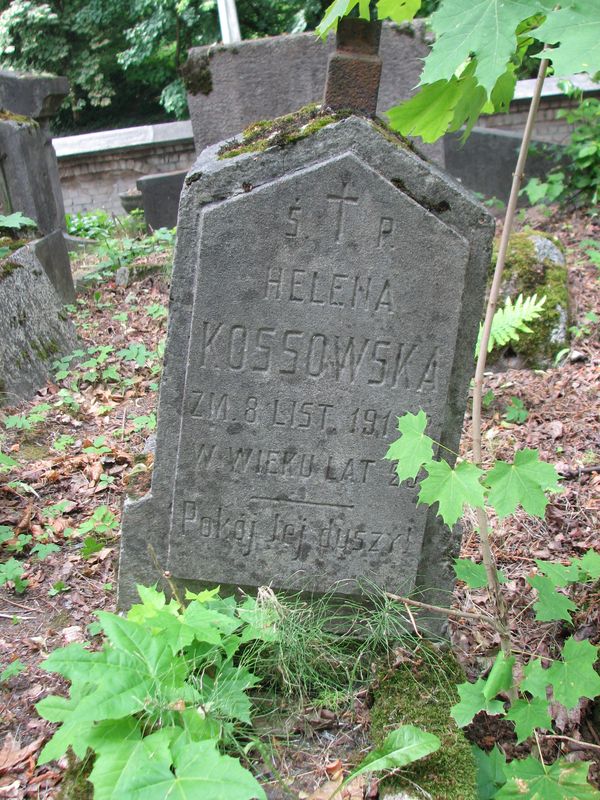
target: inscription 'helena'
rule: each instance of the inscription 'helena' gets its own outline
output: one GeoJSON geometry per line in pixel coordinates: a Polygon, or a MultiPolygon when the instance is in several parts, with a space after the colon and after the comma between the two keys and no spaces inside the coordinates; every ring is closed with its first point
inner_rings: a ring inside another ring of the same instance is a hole
{"type": "Polygon", "coordinates": [[[248,371],[267,374],[300,375],[311,378],[324,378],[342,383],[410,389],[420,392],[437,390],[437,347],[430,342],[414,343],[394,342],[388,339],[374,339],[363,337],[328,335],[317,332],[307,332],[296,329],[278,330],[269,326],[252,330],[241,324],[230,325],[220,322],[202,321],[197,354],[199,368],[223,369],[241,373],[248,371]]]}
{"type": "Polygon", "coordinates": [[[374,276],[365,277],[359,274],[339,272],[324,276],[317,270],[272,266],[267,269],[265,283],[264,300],[279,300],[322,307],[343,308],[354,310],[363,310],[369,312],[393,314],[397,309],[390,280],[374,276]]]}

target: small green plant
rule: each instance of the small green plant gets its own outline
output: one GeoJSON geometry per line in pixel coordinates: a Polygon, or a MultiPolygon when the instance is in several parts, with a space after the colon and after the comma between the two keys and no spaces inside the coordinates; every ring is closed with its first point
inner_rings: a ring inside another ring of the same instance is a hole
{"type": "Polygon", "coordinates": [[[521,399],[513,396],[510,401],[505,410],[504,417],[507,422],[511,423],[522,424],[527,420],[529,412],[525,407],[521,399]]]}
{"type": "Polygon", "coordinates": [[[52,446],[54,450],[59,452],[63,452],[73,445],[75,442],[75,437],[71,436],[72,435],[61,434],[55,441],[52,446]]]}
{"type": "Polygon", "coordinates": [[[83,544],[82,548],[81,553],[82,558],[86,560],[96,553],[102,550],[104,546],[104,542],[99,540],[92,536],[85,538],[83,544]]]}
{"type": "MultiPolygon", "coordinates": [[[[15,212],[9,215],[0,214],[0,239],[8,234],[11,238],[16,236],[17,233],[28,228],[36,229],[37,225],[35,221],[23,215],[22,212],[15,212]]],[[[11,247],[3,244],[0,247],[0,259],[8,255],[11,251],[11,247]]]]}
{"type": "MultiPolygon", "coordinates": [[[[502,347],[513,341],[519,341],[519,333],[532,333],[527,323],[539,318],[546,300],[545,296],[539,299],[535,295],[525,298],[520,294],[514,304],[509,296],[504,306],[496,310],[493,318],[488,347],[488,352],[492,351],[494,347],[502,347]]],[[[479,351],[482,332],[481,325],[475,352],[479,351]]]]}
{"type": "Polygon", "coordinates": [[[156,303],[149,306],[146,313],[153,319],[156,320],[166,317],[168,315],[168,311],[166,307],[160,303],[156,303]]]}
{"type": "Polygon", "coordinates": [[[114,235],[116,225],[114,219],[106,211],[96,210],[97,211],[79,212],[75,214],[66,214],[65,218],[66,220],[67,232],[72,235],[83,238],[103,240],[114,235]]]}
{"type": "Polygon", "coordinates": [[[591,335],[594,326],[600,322],[600,316],[591,310],[584,315],[584,321],[578,325],[570,326],[569,330],[572,336],[577,339],[583,338],[591,335]]]}
{"type": "Polygon", "coordinates": [[[103,455],[111,452],[111,448],[106,444],[106,438],[103,436],[99,436],[94,438],[93,442],[89,445],[83,448],[83,452],[87,454],[98,455],[103,455]]]}
{"type": "MultiPolygon", "coordinates": [[[[600,271],[600,242],[592,239],[586,239],[581,241],[581,246],[586,248],[585,253],[593,265],[595,265],[596,269],[600,271]]],[[[600,280],[600,274],[598,279],[600,280]]]]}
{"type": "Polygon", "coordinates": [[[247,693],[259,680],[245,668],[236,666],[235,659],[245,641],[274,635],[258,612],[255,601],[248,599],[240,604],[219,598],[216,590],[189,595],[190,602],[186,609],[175,600],[167,602],[162,592],[139,587],[142,603],[132,607],[126,619],[103,611],[96,614],[105,640],[101,650],[92,651],[77,643],[53,652],[42,668],[65,676],[71,683],[71,698],[49,697],[37,704],[38,711],[44,718],[63,723],[41,752],[40,764],[62,756],[69,746],[82,759],[89,748],[96,754],[90,778],[98,797],[117,797],[128,800],[141,796],[227,798],[234,800],[266,799],[265,793],[251,773],[240,762],[223,752],[226,746],[249,732],[251,702],[247,693]]]}
{"type": "Polygon", "coordinates": [[[0,563],[0,587],[12,581],[16,594],[20,594],[24,592],[28,585],[28,581],[24,578],[25,570],[21,562],[13,557],[4,563],[0,563]]]}
{"type": "Polygon", "coordinates": [[[600,100],[592,97],[581,99],[581,93],[563,84],[566,93],[573,97],[579,97],[580,101],[577,107],[570,109],[560,109],[557,113],[557,118],[563,118],[573,129],[569,142],[562,152],[560,165],[551,170],[545,182],[535,178],[531,179],[522,191],[532,204],[558,202],[564,205],[570,203],[592,207],[596,206],[600,199],[600,100]]]}
{"type": "Polygon", "coordinates": [[[0,666],[0,683],[6,683],[12,678],[17,676],[26,670],[26,665],[18,659],[16,659],[2,669],[0,666]]]}
{"type": "MultiPolygon", "coordinates": [[[[589,763],[572,764],[561,758],[547,766],[539,749],[539,736],[552,728],[556,703],[573,710],[583,697],[593,699],[600,694],[600,677],[594,668],[600,649],[587,641],[569,637],[555,658],[531,659],[524,665],[522,680],[516,681],[514,675],[515,657],[503,618],[498,615],[491,622],[500,636],[502,647],[487,678],[480,677],[475,683],[465,682],[458,687],[460,702],[453,707],[452,715],[459,727],[467,726],[480,711],[514,721],[518,742],[534,737],[541,758],[514,759],[509,765],[496,753],[491,756],[479,755],[482,772],[480,797],[531,800],[548,797],[598,798],[598,794],[587,782],[589,763]],[[496,777],[490,782],[492,771],[496,777]]],[[[434,456],[436,444],[426,433],[427,417],[422,410],[415,415],[408,413],[397,419],[401,437],[390,445],[385,457],[397,463],[396,470],[399,481],[420,479],[419,503],[435,505],[446,526],[454,525],[466,506],[476,510],[490,505],[501,519],[515,512],[519,506],[534,516],[543,517],[548,493],[560,489],[555,468],[540,461],[536,450],[524,449],[516,452],[513,464],[499,460],[486,470],[467,461],[460,461],[454,466],[434,456]]],[[[600,578],[600,555],[591,549],[583,557],[571,560],[568,565],[536,560],[538,572],[527,579],[530,586],[538,594],[533,606],[538,622],[560,621],[571,626],[576,606],[563,590],[576,582],[596,583],[600,578]]],[[[457,577],[473,589],[487,586],[490,592],[498,592],[506,577],[494,569],[484,550],[484,564],[477,564],[466,559],[457,559],[455,567],[457,577]]]]}
{"type": "Polygon", "coordinates": [[[63,593],[70,591],[70,589],[64,581],[60,580],[55,582],[52,586],[48,591],[48,595],[52,597],[57,595],[63,593]]]}
{"type": "Polygon", "coordinates": [[[6,416],[3,421],[4,426],[8,429],[30,430],[45,420],[48,412],[52,409],[51,405],[45,403],[41,403],[36,406],[26,414],[6,416]]]}
{"type": "Polygon", "coordinates": [[[148,415],[144,415],[131,418],[134,432],[148,431],[152,431],[156,429],[157,422],[155,413],[151,413],[148,415]]]}
{"type": "Polygon", "coordinates": [[[77,531],[78,535],[84,535],[89,533],[102,536],[106,536],[119,527],[119,523],[116,517],[107,506],[102,505],[97,507],[90,518],[78,527],[77,531]]]}

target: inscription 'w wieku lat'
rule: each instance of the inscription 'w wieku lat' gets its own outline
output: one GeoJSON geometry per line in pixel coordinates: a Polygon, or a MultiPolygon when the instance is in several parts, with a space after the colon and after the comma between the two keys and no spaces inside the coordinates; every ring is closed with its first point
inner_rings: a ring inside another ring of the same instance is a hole
{"type": "Polygon", "coordinates": [[[179,581],[326,590],[337,581],[367,578],[390,590],[409,590],[422,572],[433,585],[446,584],[430,571],[429,547],[448,538],[424,509],[415,507],[414,488],[398,486],[391,465],[382,458],[395,433],[395,416],[425,407],[436,439],[455,447],[466,394],[476,327],[475,317],[466,338],[459,330],[465,298],[482,297],[487,255],[472,244],[489,235],[487,217],[418,157],[384,139],[367,121],[351,118],[326,128],[280,155],[278,150],[222,161],[205,154],[187,181],[181,206],[165,367],[161,389],[153,494],[125,513],[123,560],[132,546],[140,553],[142,535],[152,542],[161,564],[179,581]],[[415,199],[425,184],[448,214],[435,214],[415,199]],[[397,188],[411,186],[411,197],[397,188]]]}

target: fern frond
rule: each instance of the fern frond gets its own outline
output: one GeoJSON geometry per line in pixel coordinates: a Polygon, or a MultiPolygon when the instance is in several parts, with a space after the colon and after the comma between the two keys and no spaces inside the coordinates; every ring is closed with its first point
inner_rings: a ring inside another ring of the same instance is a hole
{"type": "MultiPolygon", "coordinates": [[[[527,323],[539,318],[546,300],[546,295],[538,300],[536,294],[525,298],[520,294],[513,305],[509,296],[503,308],[496,309],[493,319],[488,347],[488,353],[496,346],[504,346],[510,342],[519,340],[519,333],[532,333],[527,323]]],[[[476,355],[479,350],[483,325],[480,325],[479,334],[476,347],[476,355]]]]}

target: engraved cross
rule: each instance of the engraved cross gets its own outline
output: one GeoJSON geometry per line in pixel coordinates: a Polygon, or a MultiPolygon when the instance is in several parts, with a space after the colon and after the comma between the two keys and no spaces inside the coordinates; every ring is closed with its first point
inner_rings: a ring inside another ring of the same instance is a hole
{"type": "Polygon", "coordinates": [[[329,194],[327,196],[327,201],[338,203],[338,211],[337,218],[336,235],[335,239],[338,244],[341,240],[341,236],[343,228],[345,204],[355,205],[358,203],[359,197],[348,196],[348,183],[343,181],[343,190],[341,195],[329,194]]]}

